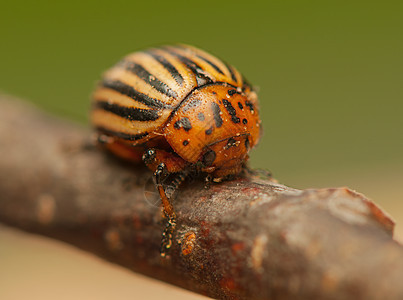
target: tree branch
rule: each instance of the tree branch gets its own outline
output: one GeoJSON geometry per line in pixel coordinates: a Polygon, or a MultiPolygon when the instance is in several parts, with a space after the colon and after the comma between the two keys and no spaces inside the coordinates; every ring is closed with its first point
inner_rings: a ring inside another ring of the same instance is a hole
{"type": "Polygon", "coordinates": [[[403,299],[403,247],[392,239],[393,221],[374,204],[362,195],[345,188],[298,190],[282,185],[267,177],[256,174],[246,174],[239,179],[205,188],[203,182],[196,180],[183,186],[174,202],[178,217],[174,243],[168,258],[162,259],[159,252],[164,222],[157,196],[153,191],[151,174],[146,168],[121,162],[89,145],[89,130],[44,114],[26,104],[2,96],[0,100],[0,221],[30,231],[63,240],[138,272],[213,297],[223,299],[287,299],[294,298],[349,299],[403,299]]]}

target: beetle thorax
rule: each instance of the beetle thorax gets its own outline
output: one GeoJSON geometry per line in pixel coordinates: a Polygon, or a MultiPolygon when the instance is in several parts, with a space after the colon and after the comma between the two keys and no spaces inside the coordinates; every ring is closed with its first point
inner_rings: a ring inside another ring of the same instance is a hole
{"type": "Polygon", "coordinates": [[[205,172],[232,173],[239,172],[241,166],[248,158],[247,152],[257,141],[259,134],[259,123],[252,120],[259,120],[247,94],[240,89],[224,84],[217,83],[196,89],[184,100],[172,116],[164,131],[166,139],[176,153],[189,163],[198,164],[205,172]]]}

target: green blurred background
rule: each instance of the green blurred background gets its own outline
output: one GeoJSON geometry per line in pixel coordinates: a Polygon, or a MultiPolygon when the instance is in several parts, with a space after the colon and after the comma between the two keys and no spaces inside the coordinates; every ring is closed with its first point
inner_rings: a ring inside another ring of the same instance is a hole
{"type": "Polygon", "coordinates": [[[234,65],[258,88],[265,133],[260,145],[252,154],[251,166],[270,169],[276,178],[289,185],[300,188],[334,186],[348,186],[361,192],[373,199],[399,220],[403,220],[403,117],[403,72],[403,1],[241,1],[129,1],[110,1],[32,1],[3,3],[0,14],[1,53],[0,58],[0,89],[4,92],[25,98],[52,112],[85,123],[87,119],[90,93],[101,73],[127,53],[155,45],[180,42],[198,46],[220,57],[234,65]]]}

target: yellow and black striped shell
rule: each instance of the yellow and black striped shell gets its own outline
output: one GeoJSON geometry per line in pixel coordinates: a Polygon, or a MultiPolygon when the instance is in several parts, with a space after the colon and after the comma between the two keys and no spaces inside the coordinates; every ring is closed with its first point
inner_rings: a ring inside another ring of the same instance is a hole
{"type": "MultiPolygon", "coordinates": [[[[186,162],[182,165],[201,163],[205,171],[212,172],[222,169],[221,175],[238,172],[243,162],[248,158],[247,153],[258,141],[261,132],[258,110],[257,96],[243,77],[236,69],[217,58],[197,48],[183,45],[153,48],[130,54],[104,74],[103,78],[93,94],[93,103],[91,117],[93,125],[100,134],[109,139],[109,143],[129,146],[128,151],[140,154],[148,148],[161,148],[178,156],[186,162]]],[[[127,151],[116,150],[116,147],[108,147],[115,153],[126,158],[130,156],[127,151]]]]}

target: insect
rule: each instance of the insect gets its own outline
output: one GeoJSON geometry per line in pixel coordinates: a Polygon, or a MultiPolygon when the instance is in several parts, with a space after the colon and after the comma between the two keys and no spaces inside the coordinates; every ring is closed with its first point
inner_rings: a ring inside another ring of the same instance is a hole
{"type": "Polygon", "coordinates": [[[197,48],[185,45],[176,45],[149,49],[130,54],[106,72],[93,94],[93,103],[91,113],[92,123],[98,134],[98,139],[102,146],[119,157],[136,162],[144,162],[154,173],[154,180],[161,199],[167,223],[161,248],[161,255],[165,256],[165,251],[171,247],[171,242],[176,224],[176,215],[171,201],[162,182],[170,173],[175,175],[174,186],[178,187],[190,172],[198,172],[206,175],[211,181],[218,182],[240,173],[248,159],[248,151],[257,144],[261,133],[261,122],[259,117],[257,96],[248,83],[236,69],[217,58],[197,48]]]}

